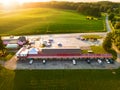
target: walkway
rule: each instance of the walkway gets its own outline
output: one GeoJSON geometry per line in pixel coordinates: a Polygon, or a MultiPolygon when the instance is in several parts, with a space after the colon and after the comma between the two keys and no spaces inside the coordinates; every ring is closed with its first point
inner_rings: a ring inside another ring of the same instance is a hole
{"type": "Polygon", "coordinates": [[[0,65],[4,66],[5,61],[0,60],[0,65]]]}
{"type": "Polygon", "coordinates": [[[17,60],[16,56],[13,56],[11,59],[5,62],[4,67],[11,70],[15,70],[17,66],[17,62],[18,58],[17,60]]]}

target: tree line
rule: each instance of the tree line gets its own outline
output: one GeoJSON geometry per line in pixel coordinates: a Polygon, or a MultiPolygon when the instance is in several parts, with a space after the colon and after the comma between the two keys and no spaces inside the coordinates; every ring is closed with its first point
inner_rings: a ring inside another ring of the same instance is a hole
{"type": "Polygon", "coordinates": [[[3,43],[1,36],[0,37],[0,56],[3,56],[5,54],[6,50],[5,45],[3,43]]]}
{"type": "Polygon", "coordinates": [[[62,2],[52,1],[50,2],[41,2],[37,3],[39,2],[35,3],[26,3],[21,7],[26,8],[30,8],[41,7],[56,8],[61,9],[76,10],[76,11],[85,15],[87,15],[97,17],[101,17],[101,12],[110,13],[114,11],[117,13],[120,13],[118,8],[120,7],[120,4],[118,3],[109,2],[105,1],[90,3],[82,3],[68,2],[62,2]]]}
{"type": "Polygon", "coordinates": [[[109,16],[109,20],[111,21],[112,25],[115,29],[120,29],[120,14],[111,13],[109,16]]]}
{"type": "MultiPolygon", "coordinates": [[[[109,14],[113,12],[116,13],[120,13],[120,3],[115,3],[106,1],[96,2],[87,3],[79,2],[74,3],[76,2],[62,2],[52,1],[50,2],[37,2],[25,3],[21,6],[17,6],[20,8],[31,8],[42,7],[46,8],[44,7],[51,8],[65,9],[72,10],[76,10],[76,11],[85,15],[87,15],[97,17],[101,17],[101,12],[109,13],[109,14]]],[[[0,9],[2,9],[2,4],[0,4],[0,9]]]]}

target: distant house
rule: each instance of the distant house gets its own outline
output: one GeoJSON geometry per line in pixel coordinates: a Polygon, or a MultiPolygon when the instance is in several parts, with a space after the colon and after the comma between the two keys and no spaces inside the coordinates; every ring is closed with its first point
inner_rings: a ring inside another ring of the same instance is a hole
{"type": "Polygon", "coordinates": [[[22,36],[18,38],[19,41],[26,42],[26,40],[27,42],[26,37],[22,36]]]}
{"type": "Polygon", "coordinates": [[[22,36],[18,38],[18,44],[20,45],[24,45],[27,41],[26,37],[22,36]]]}
{"type": "Polygon", "coordinates": [[[4,45],[11,44],[17,44],[18,40],[16,39],[4,39],[3,42],[4,45]]]}

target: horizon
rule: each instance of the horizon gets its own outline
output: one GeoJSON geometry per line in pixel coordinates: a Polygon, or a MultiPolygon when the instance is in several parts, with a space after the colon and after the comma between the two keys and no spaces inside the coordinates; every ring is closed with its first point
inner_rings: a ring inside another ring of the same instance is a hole
{"type": "Polygon", "coordinates": [[[72,2],[94,2],[105,1],[116,2],[120,2],[120,0],[3,0],[5,1],[1,0],[0,1],[0,3],[9,2],[10,3],[11,2],[15,2],[13,1],[21,3],[34,2],[45,2],[56,1],[63,2],[61,1],[72,2]]]}

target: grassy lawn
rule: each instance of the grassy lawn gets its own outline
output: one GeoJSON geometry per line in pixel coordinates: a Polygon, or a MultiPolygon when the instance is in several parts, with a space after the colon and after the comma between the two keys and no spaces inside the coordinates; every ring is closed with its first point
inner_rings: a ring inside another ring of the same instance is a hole
{"type": "Polygon", "coordinates": [[[23,70],[13,71],[7,70],[3,68],[0,67],[0,90],[35,90],[120,90],[120,86],[119,88],[120,82],[120,69],[116,70],[23,70]]]}
{"type": "Polygon", "coordinates": [[[11,12],[4,12],[0,11],[0,35],[15,35],[32,34],[39,34],[62,33],[70,33],[87,32],[100,32],[104,31],[104,21],[105,23],[104,17],[100,20],[86,20],[86,16],[80,14],[75,11],[67,10],[62,10],[46,8],[36,8],[32,9],[27,9],[19,10],[11,12]]]}
{"type": "Polygon", "coordinates": [[[13,83],[15,76],[15,72],[10,70],[7,70],[3,68],[0,66],[0,90],[13,90],[13,87],[14,83],[13,83]]]}
{"type": "MultiPolygon", "coordinates": [[[[94,54],[106,54],[109,53],[105,51],[102,46],[91,46],[91,50],[92,50],[94,54]]],[[[82,50],[83,55],[84,54],[87,54],[88,52],[88,50],[82,50]]]]}
{"type": "Polygon", "coordinates": [[[118,90],[120,89],[119,85],[120,83],[120,73],[116,70],[83,70],[52,70],[54,71],[48,70],[39,70],[41,71],[36,70],[34,71],[16,71],[16,74],[14,82],[14,90],[47,90],[115,90],[113,89],[118,90]],[[115,75],[111,72],[116,71],[116,73],[115,75]]]}
{"type": "Polygon", "coordinates": [[[85,39],[88,38],[90,39],[93,38],[99,39],[104,38],[102,36],[98,35],[85,35],[81,36],[84,37],[85,39]]]}
{"type": "Polygon", "coordinates": [[[104,54],[109,53],[105,51],[102,46],[91,46],[91,50],[96,54],[104,54]]]}

